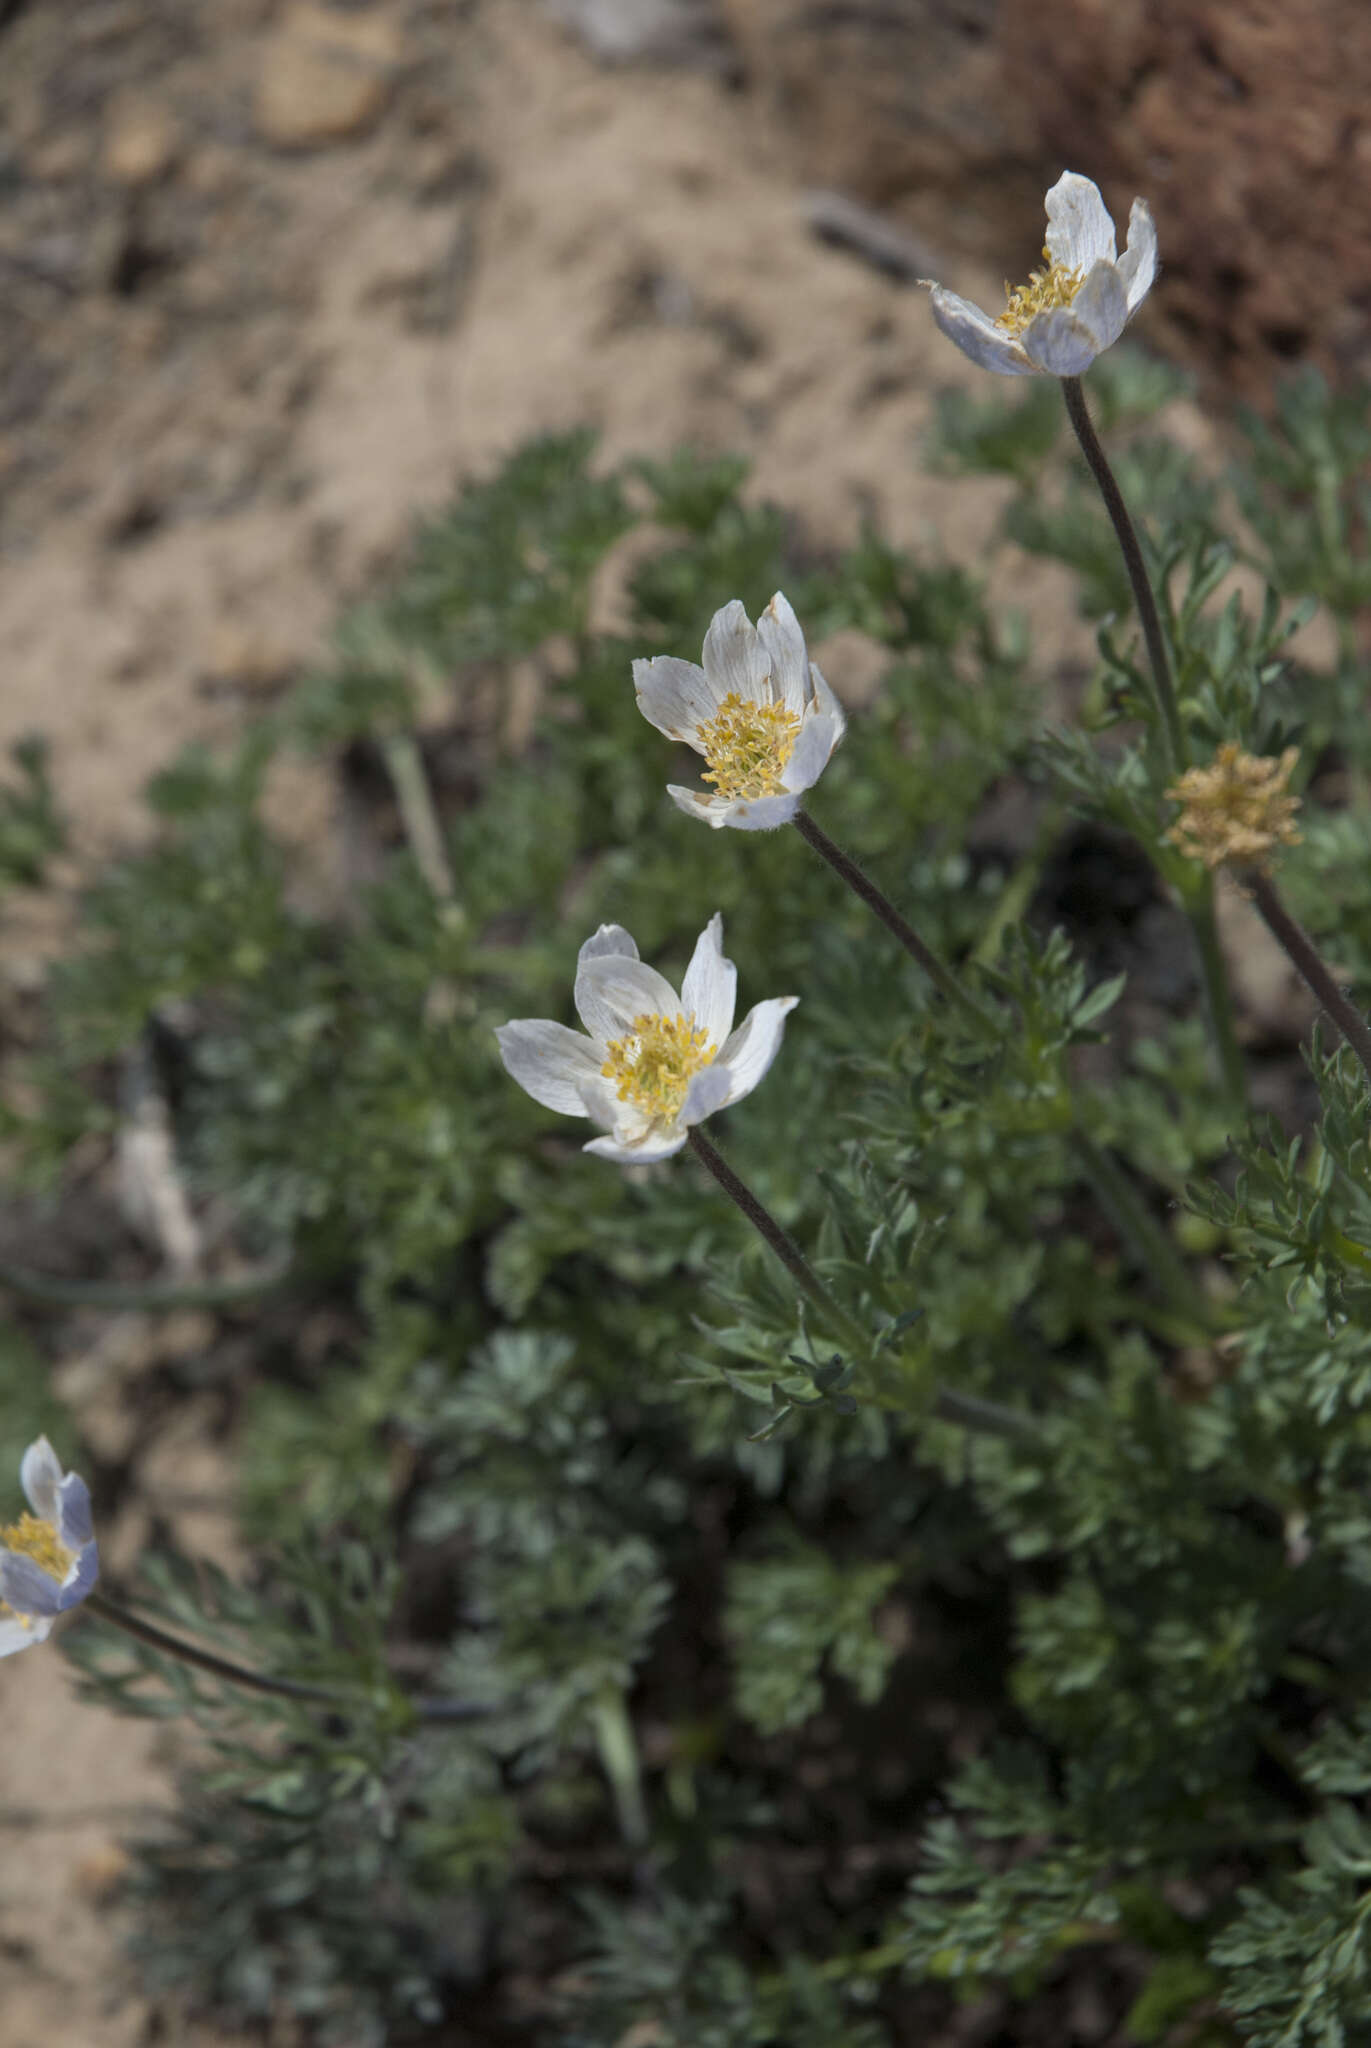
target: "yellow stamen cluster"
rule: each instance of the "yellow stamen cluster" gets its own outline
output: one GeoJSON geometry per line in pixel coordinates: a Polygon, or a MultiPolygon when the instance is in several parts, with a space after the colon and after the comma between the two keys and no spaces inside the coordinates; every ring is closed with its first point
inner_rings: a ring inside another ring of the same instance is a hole
{"type": "Polygon", "coordinates": [[[673,1121],[682,1108],[692,1075],[713,1062],[717,1050],[704,1030],[679,1012],[675,1017],[647,1012],[635,1018],[631,1034],[607,1045],[607,1058],[600,1072],[617,1085],[618,1100],[631,1102],[652,1120],[673,1121]]]}
{"type": "Polygon", "coordinates": [[[718,794],[727,798],[757,799],[782,793],[781,775],[793,751],[803,721],[781,703],[754,703],[731,691],[723,700],[716,716],[697,730],[708,767],[702,779],[714,783],[718,794]]]}
{"type": "Polygon", "coordinates": [[[1084,273],[1061,265],[1052,259],[1046,246],[1043,253],[1048,265],[1047,270],[1031,272],[1027,285],[1012,287],[1006,282],[1005,289],[1008,304],[995,323],[1014,337],[1019,336],[1032,319],[1042,312],[1071,304],[1084,282],[1084,273]]]}
{"type": "MultiPolygon", "coordinates": [[[[0,1528],[0,1549],[30,1558],[60,1583],[65,1578],[71,1563],[71,1554],[61,1542],[54,1528],[49,1522],[26,1512],[17,1523],[0,1528]]],[[[0,1615],[14,1614],[7,1604],[0,1601],[0,1615]]],[[[18,1614],[17,1619],[23,1622],[29,1618],[18,1614]]]]}
{"type": "Polygon", "coordinates": [[[1224,742],[1209,767],[1188,769],[1165,794],[1184,808],[1166,836],[1188,856],[1202,861],[1211,870],[1227,862],[1265,868],[1268,854],[1279,844],[1298,844],[1300,835],[1293,821],[1301,799],[1288,793],[1288,782],[1297,758],[1297,748],[1287,748],[1279,758],[1254,756],[1233,742],[1224,742]]]}

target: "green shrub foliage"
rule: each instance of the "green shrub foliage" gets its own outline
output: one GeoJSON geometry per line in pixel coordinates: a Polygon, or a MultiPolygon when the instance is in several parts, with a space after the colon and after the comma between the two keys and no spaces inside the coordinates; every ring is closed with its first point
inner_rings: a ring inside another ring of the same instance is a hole
{"type": "MultiPolygon", "coordinates": [[[[877,2048],[938,2035],[957,1996],[999,1996],[1005,2032],[1066,2039],[1062,1987],[1089,1977],[1116,2040],[1334,2048],[1371,2040],[1371,1098],[1333,1031],[1248,1045],[1251,1108],[1225,1096],[1210,1057],[1189,923],[1200,874],[1163,836],[1172,816],[1118,549],[1046,381],[941,409],[935,462],[1012,480],[1008,535],[1070,574],[1100,648],[1093,676],[1053,677],[965,565],[897,553],[875,531],[827,562],[728,458],[605,465],[583,433],[538,441],[424,527],[400,576],[341,623],[333,655],[227,756],[188,756],[156,782],[156,840],[90,890],[78,943],[55,972],[12,1135],[51,1184],[72,1142],[118,1120],[118,1072],[138,1048],[161,1072],[184,1179],[273,1285],[233,1304],[198,1372],[219,1389],[241,1474],[242,1573],[212,1576],[162,1545],[130,1591],[144,1613],[226,1655],[337,1692],[333,1708],[254,1695],[83,1618],[63,1638],[92,1699],[123,1713],[192,1715],[201,1733],[177,1818],[137,1851],[138,1951],[151,1982],[239,2022],[288,2016],[317,2043],[532,2039],[574,2048],[877,2048]],[[575,948],[600,921],[620,921],[670,977],[715,909],[747,1003],[783,991],[803,998],[768,1081],[724,1122],[723,1146],[868,1339],[842,1349],[689,1155],[629,1175],[578,1150],[586,1129],[538,1109],[501,1071],[492,1028],[511,1016],[568,1017],[575,948]],[[813,811],[963,976],[984,1017],[946,1003],[794,833],[708,832],[666,802],[672,750],[635,710],[631,657],[698,653],[711,613],[735,596],[755,615],[781,586],[814,639],[853,628],[880,650],[881,678],[813,794],[813,811]],[[262,820],[267,778],[296,750],[331,764],[347,816],[308,880],[262,820]],[[403,832],[385,772],[416,733],[452,881],[439,888],[403,832]],[[1019,1434],[978,1433],[947,1411],[946,1390],[1012,1411],[1019,1434]]],[[[1281,886],[1361,1003],[1371,1002],[1366,399],[1302,379],[1247,433],[1230,476],[1203,470],[1164,436],[1175,379],[1116,349],[1089,380],[1158,583],[1192,750],[1300,748],[1303,841],[1282,859],[1281,886]]],[[[61,833],[38,752],[0,800],[4,877],[32,884],[61,833]]],[[[7,1442],[45,1421],[34,1349],[56,1308],[27,1302],[8,1347],[7,1442]]]]}

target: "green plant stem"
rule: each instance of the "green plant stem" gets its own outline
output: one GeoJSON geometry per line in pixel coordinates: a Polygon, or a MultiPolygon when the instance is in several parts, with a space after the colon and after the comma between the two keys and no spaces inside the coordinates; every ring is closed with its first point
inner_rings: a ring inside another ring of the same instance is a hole
{"type": "Polygon", "coordinates": [[[1169,770],[1174,777],[1186,763],[1186,747],[1164,634],[1139,539],[1116,479],[1091,420],[1080,377],[1060,379],[1068,416],[1090,471],[1100,491],[1122,553],[1144,637],[1153,683],[1153,693],[1169,770]]]}
{"type": "Polygon", "coordinates": [[[802,808],[792,818],[796,829],[814,851],[832,867],[842,880],[875,914],[939,990],[951,1002],[983,1024],[990,1021],[985,1011],[968,993],[954,973],[937,956],[853,858],[844,852],[802,808]]]}
{"type": "Polygon", "coordinates": [[[70,1280],[47,1275],[27,1267],[0,1261],[0,1286],[30,1299],[64,1307],[91,1307],[158,1312],[192,1308],[225,1308],[272,1293],[288,1279],[290,1259],[282,1254],[249,1272],[225,1279],[178,1283],[150,1283],[144,1286],[70,1280]]]}
{"type": "Polygon", "coordinates": [[[381,739],[381,748],[410,850],[430,891],[439,902],[448,903],[456,900],[456,887],[441,826],[438,819],[419,747],[410,733],[392,733],[381,739]]]}
{"type": "MultiPolygon", "coordinates": [[[[687,1135],[691,1150],[785,1266],[801,1291],[815,1306],[841,1341],[860,1358],[870,1350],[870,1338],[862,1326],[841,1307],[813,1270],[798,1246],[697,1125],[687,1135]]],[[[939,1418],[979,1432],[1020,1439],[1035,1439],[1039,1433],[1029,1417],[999,1404],[951,1389],[940,1388],[935,1395],[934,1414],[939,1418]]]]}
{"type": "Polygon", "coordinates": [[[592,1703],[591,1716],[600,1758],[613,1795],[621,1835],[629,1847],[638,1851],[647,1844],[650,1834],[637,1741],[622,1693],[617,1690],[606,1690],[592,1703]]]}
{"type": "Polygon", "coordinates": [[[1206,1307],[1187,1266],[1169,1236],[1140,1197],[1131,1181],[1104,1146],[1098,1144],[1077,1122],[1072,1128],[1069,1141],[1084,1175],[1120,1237],[1131,1244],[1145,1269],[1186,1322],[1208,1326],[1206,1307]]]}
{"type": "Polygon", "coordinates": [[[1244,1058],[1236,1037],[1230,983],[1218,935],[1212,877],[1205,876],[1203,894],[1186,906],[1196,943],[1211,1035],[1226,1097],[1231,1109],[1240,1116],[1245,1112],[1247,1100],[1247,1078],[1244,1058]]]}
{"type": "Polygon", "coordinates": [[[1243,878],[1263,919],[1326,1014],[1331,1018],[1371,1078],[1371,1026],[1359,1010],[1351,1003],[1306,931],[1286,908],[1269,873],[1252,869],[1243,878]]]}
{"type": "MultiPolygon", "coordinates": [[[[322,1705],[344,1713],[355,1713],[358,1699],[328,1688],[265,1674],[195,1645],[126,1610],[102,1594],[93,1591],[83,1602],[85,1610],[152,1648],[183,1663],[249,1691],[308,1704],[322,1705]]],[[[437,1696],[412,1696],[409,1703],[420,1720],[451,1722],[481,1719],[490,1711],[484,1707],[437,1696]]]]}

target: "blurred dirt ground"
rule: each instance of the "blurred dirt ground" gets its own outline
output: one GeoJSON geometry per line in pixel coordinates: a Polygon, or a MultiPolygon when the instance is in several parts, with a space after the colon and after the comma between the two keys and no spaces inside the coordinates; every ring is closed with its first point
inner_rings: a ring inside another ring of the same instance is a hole
{"type": "MultiPolygon", "coordinates": [[[[818,544],[847,541],[869,514],[894,538],[965,559],[984,551],[1001,503],[994,485],[921,477],[915,452],[934,386],[976,379],[934,331],[921,295],[810,232],[785,105],[741,73],[708,8],[611,0],[545,11],[519,0],[382,0],[346,11],[266,0],[43,0],[0,6],[0,746],[42,729],[76,834],[65,884],[146,831],[138,791],[187,741],[232,735],[319,650],[336,611],[401,553],[414,518],[536,431],[590,420],[612,456],[691,442],[750,454],[755,492],[780,499],[818,544]]],[[[174,1737],[82,1709],[61,1658],[48,1651],[1,1664],[0,2048],[125,2048],[150,2039],[215,2040],[143,2005],[119,1956],[118,1833],[166,1797],[174,1737]]],[[[302,765],[274,795],[279,824],[318,869],[335,861],[331,785],[302,765]]],[[[1000,593],[1033,613],[1039,646],[1063,654],[1088,648],[1053,579],[999,553],[1000,593]]],[[[0,981],[30,989],[60,938],[61,915],[46,896],[7,905],[0,981]]],[[[989,292],[1029,249],[1005,248],[991,278],[960,260],[955,216],[928,261],[961,287],[989,292]]],[[[228,1486],[209,1458],[203,1490],[228,1486]]],[[[842,652],[824,662],[842,690],[842,652]]]]}

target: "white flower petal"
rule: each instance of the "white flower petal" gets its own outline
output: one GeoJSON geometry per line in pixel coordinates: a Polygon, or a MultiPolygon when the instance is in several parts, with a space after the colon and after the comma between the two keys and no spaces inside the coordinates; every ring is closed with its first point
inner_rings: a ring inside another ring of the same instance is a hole
{"type": "Polygon", "coordinates": [[[774,1059],[782,1041],[785,1018],[800,999],[792,996],[766,1000],[753,1007],[722,1049],[716,1065],[726,1068],[730,1077],[729,1091],[725,1099],[731,1105],[751,1092],[764,1077],[774,1059]]]}
{"type": "Polygon", "coordinates": [[[1047,193],[1045,202],[1048,219],[1046,246],[1051,262],[1087,274],[1101,259],[1113,263],[1116,247],[1114,226],[1097,186],[1089,178],[1067,171],[1047,193]]]}
{"type": "Polygon", "coordinates": [[[633,1135],[643,1135],[649,1126],[649,1120],[630,1103],[621,1103],[613,1085],[599,1073],[584,1083],[580,1091],[580,1113],[590,1118],[601,1131],[612,1132],[617,1130],[633,1135]]]}
{"type": "Polygon", "coordinates": [[[52,1622],[46,1618],[34,1618],[26,1622],[18,1619],[0,1617],[0,1658],[26,1649],[44,1641],[51,1632],[52,1622]]]}
{"type": "Polygon", "coordinates": [[[800,807],[802,792],[788,792],[758,799],[735,798],[726,801],[726,813],[719,822],[729,827],[750,831],[773,830],[791,821],[800,807]]]}
{"type": "Polygon", "coordinates": [[[793,609],[782,593],[777,592],[758,621],[757,633],[769,660],[772,695],[783,701],[787,709],[799,716],[805,711],[808,697],[809,667],[805,638],[793,609]]]}
{"type": "Polygon", "coordinates": [[[727,798],[680,786],[668,785],[667,792],[680,810],[716,829],[731,827],[748,830],[772,830],[791,820],[799,806],[799,793],[785,793],[762,799],[727,798]]]}
{"type": "Polygon", "coordinates": [[[789,793],[800,794],[809,789],[823,772],[841,734],[841,723],[828,716],[816,714],[807,720],[782,775],[785,790],[789,793]]]}
{"type": "Polygon", "coordinates": [[[27,1447],[21,1462],[20,1477],[22,1488],[34,1513],[55,1526],[58,1512],[58,1491],[64,1476],[62,1467],[46,1436],[41,1437],[27,1447]]]}
{"type": "Polygon", "coordinates": [[[624,1165],[645,1165],[669,1158],[680,1151],[688,1141],[685,1130],[676,1129],[670,1132],[656,1132],[636,1144],[625,1144],[613,1135],[586,1142],[582,1150],[624,1165]]]}
{"type": "Polygon", "coordinates": [[[1158,265],[1156,229],[1147,202],[1140,198],[1133,200],[1130,212],[1127,247],[1116,265],[1126,285],[1127,311],[1130,318],[1146,296],[1155,280],[1158,265]]]}
{"type": "Polygon", "coordinates": [[[668,655],[633,661],[633,675],[638,707],[648,721],[666,736],[703,751],[696,736],[697,727],[716,716],[721,696],[697,665],[668,655]]]}
{"type": "Polygon", "coordinates": [[[735,599],[715,613],[705,638],[703,652],[704,673],[721,699],[734,692],[745,701],[770,702],[768,657],[740,600],[735,599]]]}
{"type": "Polygon", "coordinates": [[[0,1601],[19,1614],[46,1617],[54,1616],[62,1610],[61,1584],[30,1557],[16,1552],[0,1551],[0,1601]]]}
{"type": "Polygon", "coordinates": [[[931,305],[936,324],[965,354],[982,367],[1004,375],[1033,375],[1034,366],[1026,357],[1019,342],[970,301],[938,285],[931,291],[931,305]]]}
{"type": "Polygon", "coordinates": [[[834,719],[838,726],[837,738],[841,738],[846,723],[845,716],[839,701],[816,664],[810,663],[810,681],[813,707],[821,715],[834,719]]]}
{"type": "Polygon", "coordinates": [[[1126,285],[1117,265],[1101,261],[1086,277],[1069,310],[1079,324],[1093,335],[1098,353],[1111,346],[1122,332],[1128,317],[1126,285]]]}
{"type": "Polygon", "coordinates": [[[633,939],[624,927],[613,923],[601,925],[594,934],[583,943],[578,953],[578,968],[590,959],[610,955],[619,955],[634,959],[638,958],[638,949],[633,939]]]}
{"type": "Polygon", "coordinates": [[[1036,316],[1024,331],[1023,340],[1028,354],[1044,372],[1060,377],[1079,376],[1121,333],[1127,317],[1125,286],[1116,266],[1102,262],[1092,271],[1069,307],[1051,309],[1036,316]]]}
{"type": "Polygon", "coordinates": [[[717,1062],[692,1075],[677,1122],[683,1126],[692,1126],[703,1121],[733,1098],[734,1081],[730,1070],[717,1062]]]}
{"type": "Polygon", "coordinates": [[[729,814],[732,808],[731,801],[717,795],[677,785],[667,785],[667,792],[677,807],[688,815],[704,822],[717,829],[729,823],[729,814]]]}
{"type": "Polygon", "coordinates": [[[680,998],[661,974],[641,961],[623,956],[603,956],[583,962],[576,977],[574,1000],[579,1015],[598,1047],[628,1035],[636,1018],[644,1014],[674,1016],[682,1009],[680,998]]]}
{"type": "Polygon", "coordinates": [[[59,1539],[66,1549],[76,1552],[93,1543],[94,1533],[89,1491],[83,1479],[73,1472],[64,1476],[57,1490],[55,1525],[59,1539]]]}
{"type": "Polygon", "coordinates": [[[733,962],[725,957],[722,950],[723,919],[720,913],[715,913],[698,939],[682,985],[682,1003],[685,1013],[704,1030],[716,1051],[731,1030],[736,1000],[737,969],[733,962]]]}
{"type": "Polygon", "coordinates": [[[505,1070],[533,1099],[548,1109],[564,1114],[579,1115],[585,1114],[580,1090],[582,1081],[598,1076],[604,1058],[587,1037],[551,1020],[515,1019],[498,1028],[495,1032],[505,1070]]]}

